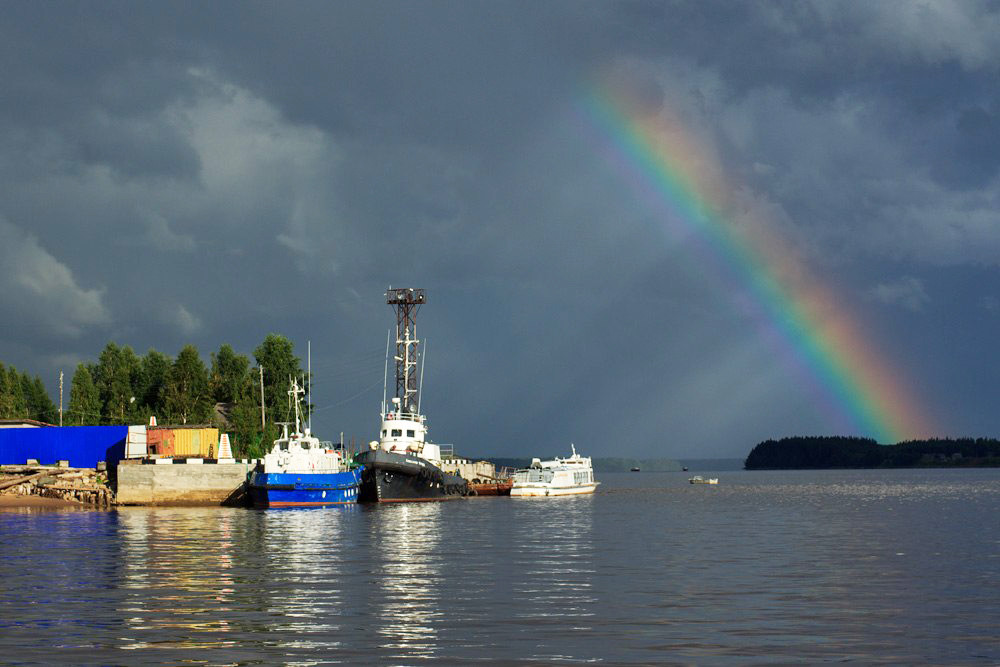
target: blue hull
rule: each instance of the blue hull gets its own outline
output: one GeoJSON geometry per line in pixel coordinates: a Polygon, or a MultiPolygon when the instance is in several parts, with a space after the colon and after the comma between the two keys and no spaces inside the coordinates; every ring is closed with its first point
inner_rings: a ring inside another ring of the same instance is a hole
{"type": "Polygon", "coordinates": [[[260,508],[302,506],[316,506],[357,503],[361,468],[337,473],[253,473],[250,482],[250,491],[254,506],[260,508]]]}

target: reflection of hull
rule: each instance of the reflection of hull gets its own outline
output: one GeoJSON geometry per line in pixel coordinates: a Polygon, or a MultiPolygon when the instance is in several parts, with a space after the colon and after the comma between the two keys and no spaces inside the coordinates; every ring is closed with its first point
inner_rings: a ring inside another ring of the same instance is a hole
{"type": "Polygon", "coordinates": [[[357,455],[355,460],[363,465],[358,498],[359,502],[415,502],[449,500],[466,496],[469,492],[468,483],[461,477],[445,473],[429,462],[416,456],[400,454],[379,449],[367,451],[357,455]]]}
{"type": "Polygon", "coordinates": [[[361,476],[360,469],[335,473],[269,473],[255,472],[250,479],[250,490],[254,505],[259,508],[297,506],[316,506],[355,503],[358,499],[359,480],[361,476]]]}
{"type": "Polygon", "coordinates": [[[559,496],[593,494],[598,483],[591,483],[580,485],[558,487],[544,484],[532,484],[516,485],[510,492],[511,497],[544,496],[559,496]]]}

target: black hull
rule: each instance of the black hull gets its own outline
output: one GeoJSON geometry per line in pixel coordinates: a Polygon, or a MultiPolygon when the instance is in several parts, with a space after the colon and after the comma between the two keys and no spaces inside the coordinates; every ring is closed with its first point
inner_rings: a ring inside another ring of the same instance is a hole
{"type": "Polygon", "coordinates": [[[469,495],[469,484],[461,477],[445,473],[427,461],[417,457],[378,450],[372,450],[359,454],[355,460],[363,466],[358,495],[358,502],[422,502],[451,500],[469,495]]]}

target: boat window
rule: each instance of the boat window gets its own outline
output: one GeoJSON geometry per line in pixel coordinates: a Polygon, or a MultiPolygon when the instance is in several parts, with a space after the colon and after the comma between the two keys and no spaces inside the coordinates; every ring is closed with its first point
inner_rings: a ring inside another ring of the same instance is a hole
{"type": "Polygon", "coordinates": [[[402,433],[402,429],[392,429],[391,433],[392,437],[401,437],[402,433]]]}
{"type": "Polygon", "coordinates": [[[382,434],[382,435],[384,438],[387,434],[387,430],[383,429],[382,434]]]}
{"type": "Polygon", "coordinates": [[[407,430],[407,437],[413,438],[414,436],[415,438],[415,430],[407,430]]]}
{"type": "Polygon", "coordinates": [[[288,444],[287,442],[284,442],[280,443],[279,447],[281,451],[287,451],[288,449],[288,444]]]}

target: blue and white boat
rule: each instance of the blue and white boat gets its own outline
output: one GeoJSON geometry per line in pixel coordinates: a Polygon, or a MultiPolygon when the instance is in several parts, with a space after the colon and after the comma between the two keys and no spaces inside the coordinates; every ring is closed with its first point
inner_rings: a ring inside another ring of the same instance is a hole
{"type": "Polygon", "coordinates": [[[322,442],[312,435],[310,426],[301,427],[299,399],[304,390],[293,380],[289,394],[295,407],[294,431],[288,430],[292,423],[282,423],[282,436],[275,441],[271,452],[265,456],[251,476],[250,491],[254,506],[258,508],[350,504],[357,503],[361,468],[352,468],[342,449],[335,449],[331,442],[322,442]]]}

